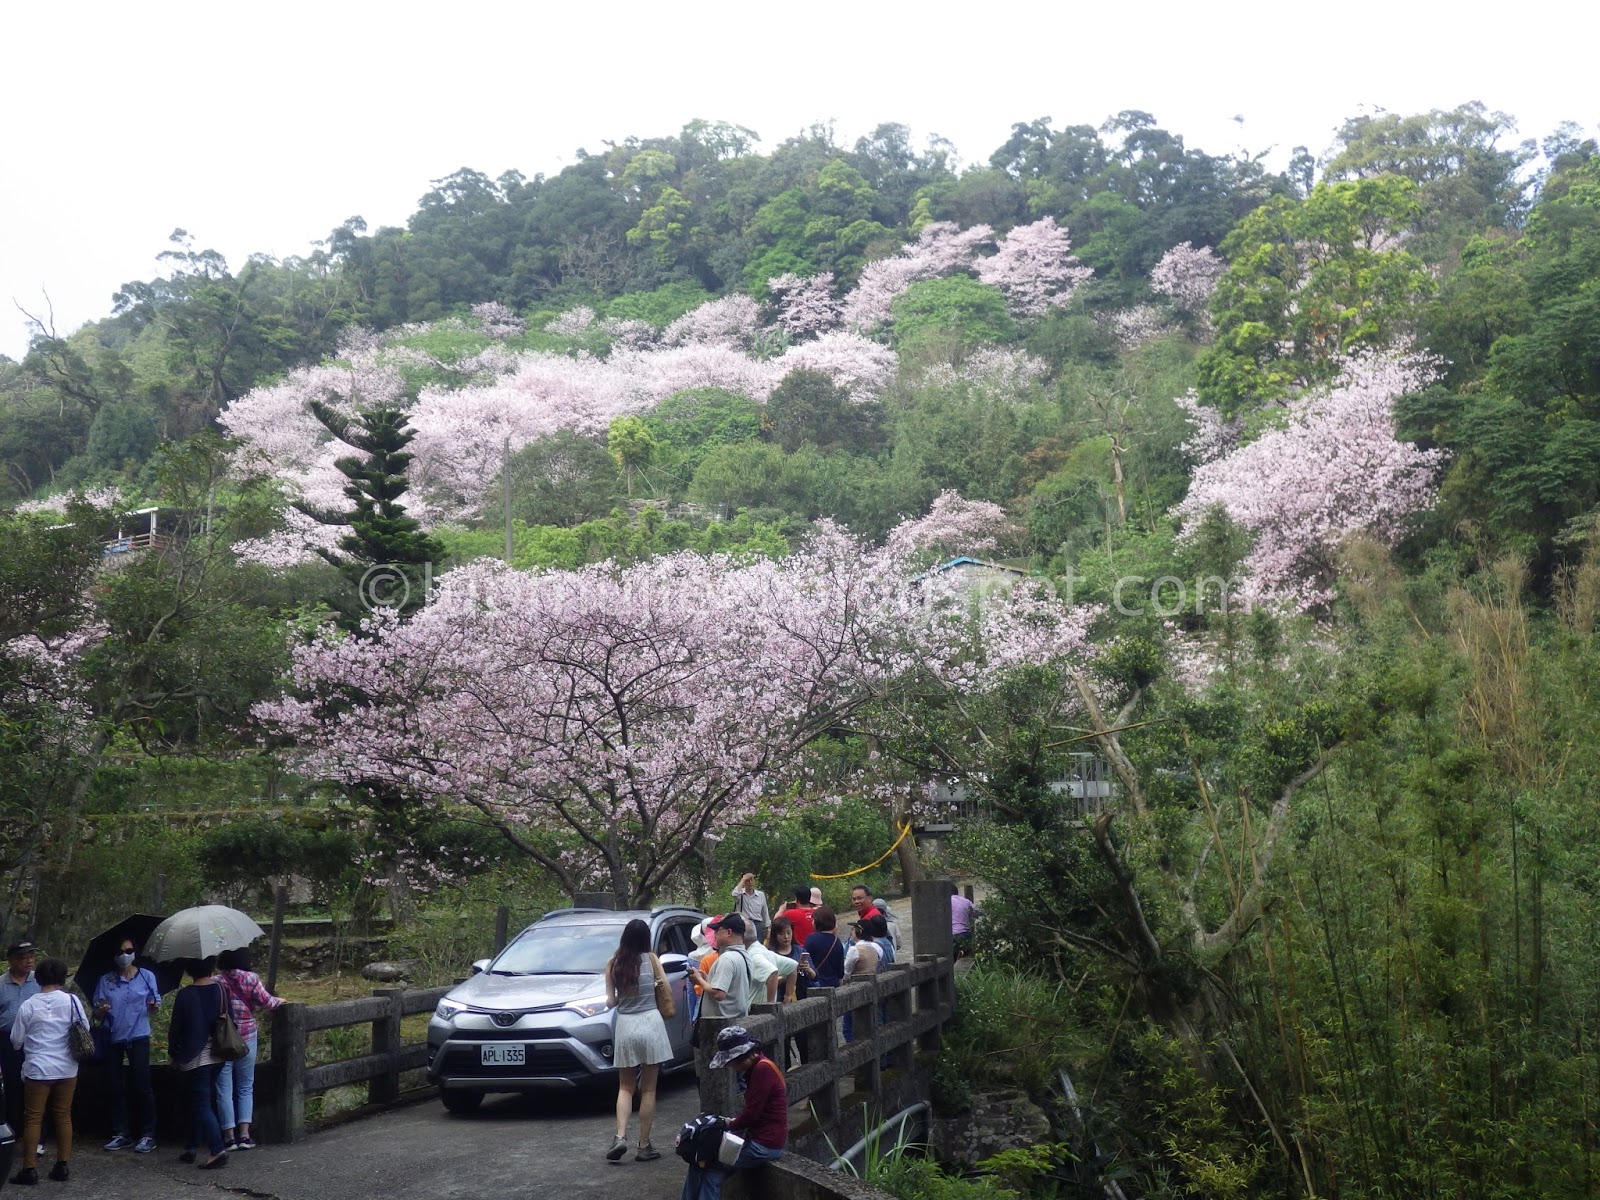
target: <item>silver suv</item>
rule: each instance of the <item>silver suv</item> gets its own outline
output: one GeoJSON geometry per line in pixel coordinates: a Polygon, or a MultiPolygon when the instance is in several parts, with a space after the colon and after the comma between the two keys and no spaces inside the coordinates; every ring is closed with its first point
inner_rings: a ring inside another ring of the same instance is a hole
{"type": "Polygon", "coordinates": [[[652,942],[673,989],[677,1013],[667,1024],[674,1059],[664,1070],[692,1067],[688,966],[694,947],[690,934],[706,916],[691,907],[667,906],[626,912],[580,908],[553,911],[522,931],[494,959],[475,962],[472,975],[441,999],[428,1027],[428,1073],[448,1111],[466,1114],[476,1109],[487,1093],[572,1088],[615,1081],[612,1059],[615,1013],[607,1009],[603,970],[617,947],[623,927],[635,917],[651,924],[652,942]]]}

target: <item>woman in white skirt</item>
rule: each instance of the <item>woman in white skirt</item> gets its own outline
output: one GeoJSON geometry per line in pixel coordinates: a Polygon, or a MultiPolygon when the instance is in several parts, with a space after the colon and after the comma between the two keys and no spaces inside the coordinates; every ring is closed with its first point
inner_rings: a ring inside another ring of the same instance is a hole
{"type": "Polygon", "coordinates": [[[619,1072],[615,1138],[606,1153],[607,1161],[619,1162],[627,1152],[627,1129],[637,1083],[640,1090],[640,1129],[635,1161],[653,1161],[661,1156],[649,1142],[654,1118],[659,1066],[671,1059],[671,1046],[665,1024],[657,1008],[657,990],[670,988],[657,956],[650,951],[650,929],[646,921],[633,918],[625,927],[617,949],[606,968],[607,1003],[617,1010],[613,1060],[619,1072]]]}

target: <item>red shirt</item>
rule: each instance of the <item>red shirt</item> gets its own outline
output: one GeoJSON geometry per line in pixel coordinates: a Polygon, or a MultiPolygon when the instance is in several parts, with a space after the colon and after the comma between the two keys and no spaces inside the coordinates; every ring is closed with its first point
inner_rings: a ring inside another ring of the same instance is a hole
{"type": "Polygon", "coordinates": [[[748,1075],[743,1110],[729,1123],[729,1129],[734,1131],[745,1130],[748,1136],[769,1149],[780,1150],[786,1145],[788,1128],[788,1110],[785,1081],[781,1072],[774,1062],[763,1054],[759,1056],[748,1075]]]}
{"type": "Polygon", "coordinates": [[[865,910],[858,910],[857,917],[858,920],[864,920],[881,914],[875,905],[869,904],[865,910]]]}
{"type": "Polygon", "coordinates": [[[812,910],[795,905],[785,909],[780,915],[786,918],[791,922],[794,932],[793,939],[795,946],[803,945],[805,939],[815,932],[812,910]]]}

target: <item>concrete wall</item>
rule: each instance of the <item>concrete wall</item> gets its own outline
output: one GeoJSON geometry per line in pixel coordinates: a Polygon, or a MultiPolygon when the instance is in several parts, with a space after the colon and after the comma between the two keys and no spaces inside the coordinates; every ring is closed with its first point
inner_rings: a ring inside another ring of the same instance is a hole
{"type": "Polygon", "coordinates": [[[722,1193],[724,1200],[894,1200],[888,1194],[844,1172],[831,1170],[797,1155],[787,1154],[775,1164],[736,1173],[727,1180],[722,1193]]]}

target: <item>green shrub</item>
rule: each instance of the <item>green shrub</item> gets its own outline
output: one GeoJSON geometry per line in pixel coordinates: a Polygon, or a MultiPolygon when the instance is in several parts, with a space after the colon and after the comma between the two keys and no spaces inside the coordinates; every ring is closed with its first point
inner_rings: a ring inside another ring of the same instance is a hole
{"type": "Polygon", "coordinates": [[[963,1080],[975,1091],[990,1087],[1021,1087],[1034,1097],[1043,1097],[1058,1087],[1057,1073],[1089,1049],[1062,994],[1065,986],[1010,965],[980,962],[958,978],[957,1020],[946,1033],[940,1052],[941,1074],[963,1080]]]}

